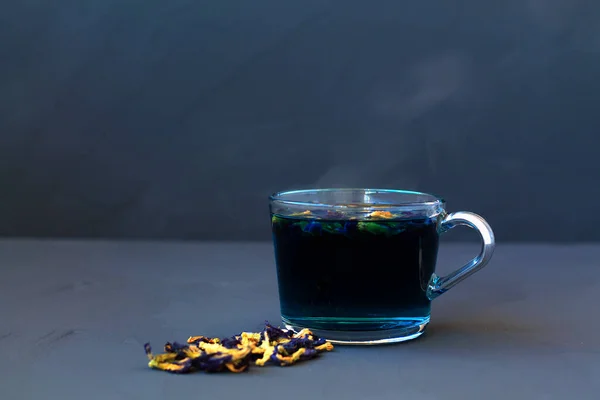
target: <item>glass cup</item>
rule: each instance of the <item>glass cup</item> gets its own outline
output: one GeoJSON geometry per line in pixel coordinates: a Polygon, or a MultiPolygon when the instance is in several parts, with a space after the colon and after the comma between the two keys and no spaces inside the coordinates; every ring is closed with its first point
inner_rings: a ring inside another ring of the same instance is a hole
{"type": "Polygon", "coordinates": [[[495,244],[493,232],[484,219],[471,212],[445,213],[445,200],[433,195],[411,191],[376,189],[313,189],[274,193],[269,199],[282,321],[288,329],[296,331],[306,327],[318,335],[338,344],[381,344],[405,341],[416,338],[423,334],[430,319],[431,301],[486,265],[492,256],[495,244]],[[482,247],[479,255],[457,270],[444,277],[436,275],[435,270],[440,235],[457,225],[465,225],[478,231],[482,239],[482,247]]]}

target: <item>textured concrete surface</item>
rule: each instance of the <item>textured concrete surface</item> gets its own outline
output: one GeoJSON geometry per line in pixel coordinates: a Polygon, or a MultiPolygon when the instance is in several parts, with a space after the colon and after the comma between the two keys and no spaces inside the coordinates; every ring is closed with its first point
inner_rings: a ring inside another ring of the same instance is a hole
{"type": "MultiPolygon", "coordinates": [[[[111,242],[22,241],[7,240],[0,242],[0,398],[13,400],[42,399],[231,399],[235,398],[260,399],[428,399],[597,399],[600,383],[599,313],[596,305],[600,287],[598,268],[600,246],[500,245],[490,266],[435,300],[429,333],[415,342],[385,347],[339,348],[317,360],[288,368],[253,369],[249,374],[175,376],[147,369],[142,343],[149,341],[159,348],[165,341],[182,340],[193,334],[225,336],[260,328],[263,320],[278,321],[278,307],[274,263],[270,244],[111,242]]],[[[477,246],[452,244],[441,248],[438,272],[447,272],[474,255],[477,246]]]]}

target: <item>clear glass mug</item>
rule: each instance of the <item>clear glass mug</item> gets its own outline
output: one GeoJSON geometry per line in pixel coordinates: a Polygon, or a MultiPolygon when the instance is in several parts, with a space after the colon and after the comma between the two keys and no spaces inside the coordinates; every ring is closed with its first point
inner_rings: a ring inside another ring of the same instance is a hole
{"type": "Polygon", "coordinates": [[[305,328],[337,344],[379,344],[405,341],[419,337],[424,331],[430,319],[431,301],[486,265],[493,254],[495,243],[493,231],[483,218],[471,212],[446,213],[444,200],[434,195],[410,191],[379,189],[310,189],[275,193],[270,196],[270,209],[282,321],[288,329],[296,331],[305,328]],[[468,263],[450,274],[442,277],[435,274],[439,236],[459,224],[478,230],[482,240],[481,252],[468,263]]]}

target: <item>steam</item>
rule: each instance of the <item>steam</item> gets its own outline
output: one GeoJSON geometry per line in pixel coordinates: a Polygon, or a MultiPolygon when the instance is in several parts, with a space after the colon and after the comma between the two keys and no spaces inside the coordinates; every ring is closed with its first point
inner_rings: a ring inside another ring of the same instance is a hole
{"type": "Polygon", "coordinates": [[[419,189],[419,177],[424,175],[415,170],[424,156],[428,159],[429,168],[436,170],[437,148],[441,141],[453,141],[457,138],[438,126],[427,126],[425,117],[442,104],[460,99],[461,92],[466,86],[469,67],[468,59],[459,53],[448,53],[439,56],[426,59],[416,63],[405,72],[398,72],[399,78],[392,82],[388,79],[375,86],[367,100],[368,106],[365,113],[371,112],[371,118],[366,117],[367,123],[358,133],[346,138],[336,154],[344,154],[344,160],[334,159],[334,164],[324,171],[315,182],[315,187],[388,187],[406,189],[419,189]],[[413,122],[420,119],[422,124],[416,129],[413,122]]]}
{"type": "Polygon", "coordinates": [[[374,102],[375,111],[384,116],[393,116],[405,123],[425,115],[439,105],[452,99],[465,84],[468,70],[468,65],[466,57],[460,54],[446,54],[433,58],[427,59],[417,63],[411,68],[401,87],[388,87],[379,91],[374,102]]]}
{"type": "Polygon", "coordinates": [[[533,74],[569,48],[585,51],[600,52],[600,26],[596,22],[600,17],[599,8],[592,2],[585,0],[528,0],[518,4],[502,6],[514,9],[507,11],[506,16],[514,15],[515,26],[501,26],[502,32],[486,32],[495,37],[501,35],[515,39],[513,48],[500,48],[496,63],[474,64],[470,54],[450,49],[416,60],[396,59],[397,70],[390,73],[386,71],[371,84],[371,92],[365,96],[363,106],[366,111],[356,119],[359,125],[354,132],[333,145],[331,163],[314,182],[315,187],[391,187],[421,190],[425,178],[442,170],[439,161],[443,152],[452,153],[454,157],[460,157],[470,131],[454,121],[452,115],[458,115],[477,120],[487,108],[482,105],[494,103],[499,76],[526,80],[529,74],[533,74]],[[416,169],[424,166],[428,169],[425,173],[416,169]]]}

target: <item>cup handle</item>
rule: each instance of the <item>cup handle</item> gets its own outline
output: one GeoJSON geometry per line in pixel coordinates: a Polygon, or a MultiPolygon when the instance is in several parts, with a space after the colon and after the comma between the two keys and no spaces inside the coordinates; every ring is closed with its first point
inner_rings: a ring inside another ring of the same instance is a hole
{"type": "Polygon", "coordinates": [[[453,228],[460,225],[467,226],[478,231],[482,240],[482,246],[479,255],[474,258],[462,267],[446,276],[440,277],[434,273],[431,278],[427,290],[427,296],[431,301],[444,293],[457,284],[481,269],[488,263],[492,256],[495,246],[495,240],[493,232],[488,223],[480,216],[474,213],[461,211],[449,214],[441,221],[439,231],[440,234],[444,233],[453,228]]]}

